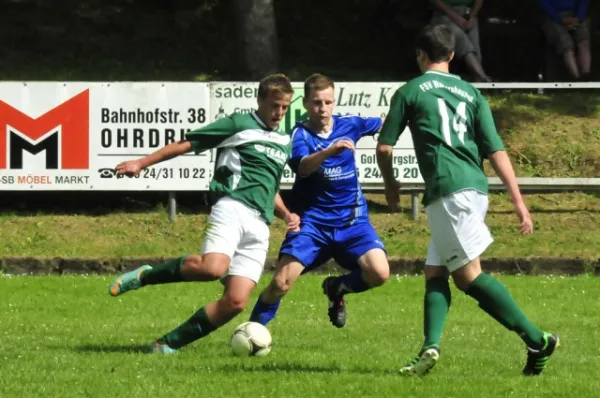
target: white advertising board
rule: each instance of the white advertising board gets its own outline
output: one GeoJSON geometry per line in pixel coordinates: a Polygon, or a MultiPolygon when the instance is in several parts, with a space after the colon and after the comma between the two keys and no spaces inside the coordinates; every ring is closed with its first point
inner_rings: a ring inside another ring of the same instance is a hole
{"type": "Polygon", "coordinates": [[[81,82],[59,83],[54,82],[24,83],[0,83],[0,190],[207,190],[213,168],[212,152],[196,156],[192,154],[173,159],[145,170],[136,178],[116,177],[113,170],[118,163],[148,154],[171,142],[182,139],[187,130],[203,126],[210,121],[208,115],[210,91],[206,83],[85,83],[81,82]]]}
{"type": "MultiPolygon", "coordinates": [[[[336,83],[335,96],[336,102],[335,113],[344,114],[354,114],[362,116],[384,117],[389,108],[392,95],[401,83],[336,83]]],[[[248,83],[222,82],[224,83],[211,83],[211,116],[220,117],[235,112],[251,112],[257,109],[256,99],[258,84],[248,83]]],[[[394,162],[396,177],[402,182],[419,183],[423,181],[418,169],[410,131],[406,128],[395,147],[394,156],[394,162]]],[[[357,145],[356,156],[356,161],[360,182],[364,184],[383,184],[376,161],[375,154],[376,136],[362,138],[357,145]]],[[[294,87],[295,91],[290,108],[281,125],[289,131],[294,125],[305,113],[302,103],[303,97],[303,85],[295,82],[294,87]]],[[[286,167],[282,183],[287,184],[293,183],[294,176],[290,169],[286,167]]]]}
{"type": "MultiPolygon", "coordinates": [[[[152,153],[167,144],[182,139],[187,131],[200,127],[233,112],[249,113],[256,109],[257,83],[220,82],[216,83],[128,82],[108,83],[60,82],[0,82],[0,190],[119,190],[190,191],[207,190],[214,168],[214,151],[198,155],[188,154],[162,163],[143,171],[140,176],[133,178],[115,176],[114,169],[118,163],[152,153]]],[[[336,113],[366,116],[385,116],[393,93],[401,83],[337,83],[336,88],[336,113]]],[[[402,135],[396,146],[394,161],[397,178],[403,182],[423,182],[418,170],[410,134],[407,129],[402,135]]],[[[380,184],[381,180],[375,158],[376,137],[365,137],[357,144],[356,159],[360,182],[367,185],[380,184]]],[[[289,130],[304,115],[302,83],[294,83],[295,92],[290,109],[283,122],[283,127],[289,130]]],[[[295,180],[293,173],[286,167],[283,182],[287,186],[295,180]]]]}

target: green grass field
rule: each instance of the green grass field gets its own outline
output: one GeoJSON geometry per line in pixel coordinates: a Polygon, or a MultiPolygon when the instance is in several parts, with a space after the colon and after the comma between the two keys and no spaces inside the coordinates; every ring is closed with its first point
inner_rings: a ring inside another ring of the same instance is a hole
{"type": "Polygon", "coordinates": [[[75,277],[0,277],[0,312],[1,360],[0,397],[159,397],[191,396],[212,397],[414,396],[463,397],[595,397],[600,390],[599,365],[600,314],[597,309],[600,286],[594,277],[500,277],[533,320],[544,328],[560,334],[562,344],[542,376],[528,379],[520,375],[525,358],[524,346],[516,335],[505,330],[480,311],[473,300],[453,288],[453,303],[445,331],[440,362],[430,375],[420,379],[402,378],[397,373],[399,367],[416,352],[421,342],[422,279],[418,277],[392,277],[384,287],[356,296],[348,296],[349,320],[345,329],[336,329],[329,324],[326,314],[326,302],[319,289],[321,277],[309,275],[301,279],[281,308],[279,316],[270,326],[274,341],[273,351],[268,357],[243,359],[232,357],[227,341],[234,327],[248,317],[250,309],[228,325],[170,357],[145,354],[141,352],[145,344],[190,316],[201,305],[219,296],[221,287],[219,283],[152,286],[114,299],[107,294],[107,287],[113,276],[75,277]]]}

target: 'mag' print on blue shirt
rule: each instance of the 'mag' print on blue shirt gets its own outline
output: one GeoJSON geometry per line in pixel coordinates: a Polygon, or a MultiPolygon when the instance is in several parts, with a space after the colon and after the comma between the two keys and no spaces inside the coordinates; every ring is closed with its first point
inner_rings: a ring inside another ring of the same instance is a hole
{"type": "Polygon", "coordinates": [[[345,139],[352,141],[355,145],[363,136],[372,136],[380,130],[383,119],[376,117],[351,116],[333,116],[333,127],[330,133],[319,133],[310,131],[306,125],[301,122],[297,123],[292,131],[292,154],[289,161],[290,168],[296,173],[296,177],[292,192],[291,210],[301,217],[302,221],[335,227],[340,227],[360,222],[368,222],[367,205],[357,177],[354,153],[347,150],[338,155],[327,158],[318,170],[309,176],[301,177],[298,173],[298,168],[302,158],[325,149],[336,142],[345,139]]]}

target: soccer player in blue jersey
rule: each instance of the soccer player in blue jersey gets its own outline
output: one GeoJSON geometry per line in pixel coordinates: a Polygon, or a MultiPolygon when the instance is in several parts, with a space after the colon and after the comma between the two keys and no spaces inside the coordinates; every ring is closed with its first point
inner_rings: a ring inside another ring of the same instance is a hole
{"type": "Polygon", "coordinates": [[[338,264],[351,272],[344,275],[327,277],[322,284],[323,291],[329,301],[328,315],[332,324],[340,329],[346,324],[345,294],[358,293],[383,284],[389,278],[389,265],[383,244],[369,221],[366,202],[358,180],[354,155],[355,143],[363,137],[378,133],[383,123],[380,117],[333,116],[334,104],[334,82],[324,75],[314,74],[307,78],[304,84],[304,106],[308,114],[307,121],[297,123],[292,132],[292,154],[288,163],[296,175],[291,197],[290,211],[299,215],[301,219],[300,232],[288,232],[280,250],[278,271],[260,296],[249,320],[265,325],[274,318],[282,298],[290,289],[300,275],[321,265],[333,258],[338,264]]]}

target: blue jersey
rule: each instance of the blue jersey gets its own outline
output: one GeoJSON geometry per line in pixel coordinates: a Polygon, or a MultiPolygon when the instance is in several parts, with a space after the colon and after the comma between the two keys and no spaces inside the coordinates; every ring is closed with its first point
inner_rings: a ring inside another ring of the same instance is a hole
{"type": "MultiPolygon", "coordinates": [[[[298,173],[293,187],[290,209],[301,217],[302,222],[312,223],[334,227],[340,227],[362,222],[368,222],[367,204],[362,192],[357,175],[354,153],[347,150],[338,155],[330,157],[323,162],[320,168],[309,176],[301,177],[298,173]]],[[[377,117],[370,118],[355,116],[334,116],[332,132],[324,134],[310,131],[303,123],[297,123],[292,132],[292,154],[289,161],[290,168],[297,174],[299,164],[304,157],[322,150],[340,140],[345,139],[352,141],[355,145],[363,136],[376,134],[382,126],[382,119],[377,117]]]]}

